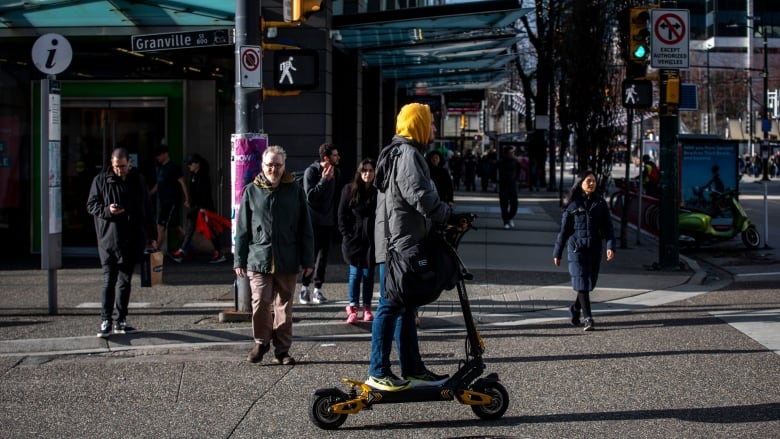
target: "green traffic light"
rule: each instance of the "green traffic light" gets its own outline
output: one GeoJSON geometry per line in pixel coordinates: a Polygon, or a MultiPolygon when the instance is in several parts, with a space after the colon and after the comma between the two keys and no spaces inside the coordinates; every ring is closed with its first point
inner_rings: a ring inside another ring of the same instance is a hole
{"type": "Polygon", "coordinates": [[[633,56],[638,59],[644,59],[647,53],[646,47],[643,45],[638,45],[634,51],[633,56]]]}

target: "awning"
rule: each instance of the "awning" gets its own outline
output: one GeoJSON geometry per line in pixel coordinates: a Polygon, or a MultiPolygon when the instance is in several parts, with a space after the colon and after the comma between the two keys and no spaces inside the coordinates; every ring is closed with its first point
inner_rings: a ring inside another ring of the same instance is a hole
{"type": "Polygon", "coordinates": [[[508,73],[507,64],[514,60],[509,48],[520,39],[514,24],[519,18],[531,12],[533,8],[520,8],[518,0],[493,0],[487,1],[415,8],[348,15],[334,16],[333,23],[337,44],[347,50],[359,50],[364,61],[369,65],[380,68],[385,78],[396,79],[400,88],[423,88],[440,92],[470,89],[482,89],[495,87],[507,81],[508,73]]]}
{"type": "Polygon", "coordinates": [[[39,35],[42,28],[52,29],[68,29],[67,35],[126,35],[136,28],[213,27],[234,26],[235,2],[231,1],[201,0],[178,1],[174,0],[11,0],[0,2],[0,37],[39,35]]]}

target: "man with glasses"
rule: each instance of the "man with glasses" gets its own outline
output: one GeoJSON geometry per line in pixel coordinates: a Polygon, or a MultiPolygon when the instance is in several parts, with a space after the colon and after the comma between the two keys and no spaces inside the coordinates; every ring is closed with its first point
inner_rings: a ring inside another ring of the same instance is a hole
{"type": "Polygon", "coordinates": [[[293,365],[295,361],[289,354],[292,338],[292,310],[293,298],[298,272],[302,267],[304,277],[312,274],[314,262],[314,239],[311,222],[304,192],[296,182],[293,174],[285,172],[286,152],[279,146],[269,146],[262,154],[262,172],[244,188],[239,207],[235,243],[234,270],[237,277],[248,277],[252,296],[252,328],[254,347],[246,359],[251,363],[260,363],[273,342],[274,350],[273,364],[293,365]]]}
{"type": "Polygon", "coordinates": [[[326,303],[327,299],[321,289],[325,279],[325,273],[328,260],[328,253],[331,243],[331,238],[335,231],[337,223],[336,213],[338,200],[340,176],[339,171],[336,167],[340,161],[340,156],[336,146],[326,142],[319,147],[319,159],[311,164],[304,172],[303,183],[303,188],[306,195],[314,233],[314,246],[315,262],[313,274],[303,276],[299,300],[301,304],[319,304],[326,303]],[[309,291],[309,285],[314,281],[314,291],[309,291]]]}
{"type": "Polygon", "coordinates": [[[136,263],[141,259],[146,244],[153,248],[157,247],[156,234],[152,206],[143,177],[137,170],[132,168],[127,150],[123,148],[118,148],[112,151],[110,168],[98,174],[93,180],[87,202],[87,210],[94,217],[99,255],[103,271],[101,323],[97,336],[105,339],[112,333],[123,334],[134,330],[126,321],[131,290],[131,280],[136,263]],[[112,328],[114,306],[117,312],[117,319],[112,328]]]}

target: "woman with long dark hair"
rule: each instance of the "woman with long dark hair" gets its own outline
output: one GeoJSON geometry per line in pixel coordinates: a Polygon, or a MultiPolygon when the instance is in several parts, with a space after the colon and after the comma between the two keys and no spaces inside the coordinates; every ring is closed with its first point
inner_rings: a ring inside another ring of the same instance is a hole
{"type": "Polygon", "coordinates": [[[567,250],[568,266],[573,288],[577,293],[577,298],[569,308],[571,325],[580,326],[580,313],[584,313],[584,331],[590,331],[594,329],[589,293],[595,288],[598,277],[603,246],[603,241],[606,241],[606,257],[608,262],[614,258],[615,250],[614,231],[609,208],[601,193],[597,191],[597,177],[592,171],[582,171],[564,201],[560,231],[557,236],[553,253],[554,264],[559,267],[564,245],[567,250]]]}
{"type": "Polygon", "coordinates": [[[376,216],[377,190],[373,185],[375,173],[375,163],[373,159],[365,158],[359,165],[352,182],[343,188],[338,209],[338,228],[342,235],[342,251],[345,262],[350,265],[349,276],[349,304],[346,308],[347,318],[347,323],[356,323],[358,319],[358,311],[362,294],[363,314],[363,320],[369,322],[373,320],[371,309],[373,293],[375,259],[374,252],[374,225],[376,216]]]}

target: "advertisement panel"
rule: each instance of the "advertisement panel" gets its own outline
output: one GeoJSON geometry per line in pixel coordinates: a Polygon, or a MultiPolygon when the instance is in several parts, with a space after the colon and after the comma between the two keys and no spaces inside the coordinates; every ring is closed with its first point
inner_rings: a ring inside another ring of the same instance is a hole
{"type": "Polygon", "coordinates": [[[710,139],[681,139],[679,155],[680,183],[680,202],[682,207],[693,209],[708,210],[712,204],[714,191],[721,192],[731,189],[738,190],[739,179],[738,162],[738,143],[732,140],[710,139]]]}

